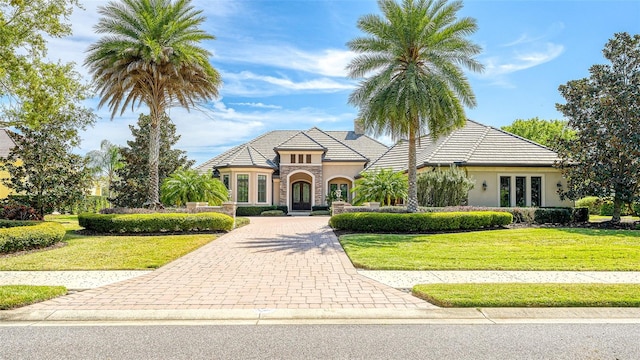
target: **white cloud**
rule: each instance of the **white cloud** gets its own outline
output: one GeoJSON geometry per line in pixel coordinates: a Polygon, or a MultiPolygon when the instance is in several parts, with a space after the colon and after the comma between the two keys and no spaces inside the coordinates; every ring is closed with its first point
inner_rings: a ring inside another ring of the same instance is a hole
{"type": "Polygon", "coordinates": [[[267,45],[243,44],[242,46],[238,46],[222,48],[217,52],[217,61],[233,63],[248,63],[252,64],[276,67],[286,69],[302,71],[330,77],[346,77],[347,74],[346,67],[355,55],[352,51],[333,49],[326,49],[313,52],[304,51],[288,45],[267,45]]]}
{"type": "Polygon", "coordinates": [[[528,69],[551,61],[561,55],[564,50],[564,46],[557,44],[547,43],[544,50],[538,51],[534,51],[522,53],[516,53],[510,58],[505,61],[498,58],[492,58],[485,60],[485,72],[480,76],[490,78],[508,74],[519,71],[528,69]]]}
{"type": "Polygon", "coordinates": [[[329,93],[350,90],[355,87],[355,83],[344,80],[341,81],[325,77],[298,81],[292,80],[285,76],[278,77],[266,75],[261,75],[248,71],[243,71],[239,73],[223,73],[222,77],[224,82],[224,85],[221,91],[226,95],[243,96],[268,96],[280,94],[289,94],[295,92],[316,92],[329,93]]]}
{"type": "Polygon", "coordinates": [[[259,103],[252,102],[248,103],[244,102],[246,103],[230,103],[230,105],[244,106],[249,107],[257,108],[270,109],[282,109],[282,107],[277,105],[263,104],[265,103],[257,102],[259,103]]]}

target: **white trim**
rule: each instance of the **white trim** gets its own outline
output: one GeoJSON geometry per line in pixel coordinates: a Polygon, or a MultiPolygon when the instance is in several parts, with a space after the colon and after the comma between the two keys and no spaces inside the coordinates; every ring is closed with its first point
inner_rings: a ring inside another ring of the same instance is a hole
{"type": "MultiPolygon", "coordinates": [[[[292,187],[291,179],[292,175],[300,173],[308,174],[311,178],[310,186],[311,184],[311,207],[315,206],[315,181],[316,183],[315,177],[311,172],[301,169],[292,172],[287,175],[287,189],[286,187],[287,205],[289,211],[292,211],[292,201],[290,192],[292,187]]],[[[308,182],[308,180],[298,180],[303,181],[308,182]]]]}

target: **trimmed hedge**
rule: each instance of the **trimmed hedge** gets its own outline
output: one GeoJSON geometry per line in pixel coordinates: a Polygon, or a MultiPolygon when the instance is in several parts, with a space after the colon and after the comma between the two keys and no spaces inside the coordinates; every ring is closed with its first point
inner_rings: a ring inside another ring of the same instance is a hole
{"type": "Polygon", "coordinates": [[[279,210],[266,210],[268,211],[264,211],[259,215],[262,216],[284,216],[285,214],[283,211],[279,210]]]}
{"type": "Polygon", "coordinates": [[[407,213],[403,214],[387,213],[344,213],[330,217],[329,224],[333,229],[358,232],[407,233],[434,232],[440,231],[471,230],[499,226],[505,226],[513,222],[513,217],[510,213],[502,212],[484,211],[486,212],[448,212],[426,213],[407,213]]]}
{"type": "Polygon", "coordinates": [[[313,206],[312,207],[312,212],[315,211],[330,211],[331,206],[327,205],[315,205],[313,206]]]}
{"type": "Polygon", "coordinates": [[[59,242],[64,238],[66,231],[62,225],[57,223],[49,222],[17,221],[0,220],[0,253],[8,253],[39,248],[47,247],[59,242]]]}
{"type": "Polygon", "coordinates": [[[288,213],[288,206],[278,206],[272,205],[274,206],[241,206],[237,207],[236,216],[260,216],[264,211],[275,210],[279,210],[286,214],[288,213]]]}
{"type": "Polygon", "coordinates": [[[172,232],[209,231],[229,231],[233,229],[234,221],[232,217],[218,213],[199,213],[195,214],[175,213],[133,214],[97,214],[85,213],[78,216],[79,224],[86,229],[92,231],[100,233],[149,233],[172,232]]]}
{"type": "Polygon", "coordinates": [[[310,216],[330,216],[331,214],[332,213],[328,210],[315,210],[310,213],[310,216]]]}

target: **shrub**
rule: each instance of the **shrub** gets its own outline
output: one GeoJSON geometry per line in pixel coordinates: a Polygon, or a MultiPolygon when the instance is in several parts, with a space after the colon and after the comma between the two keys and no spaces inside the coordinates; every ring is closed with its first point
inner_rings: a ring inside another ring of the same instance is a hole
{"type": "Polygon", "coordinates": [[[109,207],[110,205],[107,197],[103,196],[85,196],[81,201],[71,206],[68,206],[60,210],[60,212],[67,213],[76,214],[88,212],[94,213],[98,213],[102,210],[109,207]]]}
{"type": "Polygon", "coordinates": [[[310,213],[311,216],[326,216],[331,215],[331,212],[328,210],[315,210],[310,213]]]}
{"type": "Polygon", "coordinates": [[[66,232],[64,228],[61,224],[49,222],[16,221],[0,220],[0,253],[8,253],[45,247],[50,246],[61,241],[64,237],[66,232]]]}
{"type": "Polygon", "coordinates": [[[268,211],[264,211],[259,215],[262,216],[284,216],[285,214],[283,211],[279,210],[266,210],[268,211]]]}
{"type": "Polygon", "coordinates": [[[329,225],[335,229],[358,232],[408,233],[465,230],[469,230],[508,225],[512,222],[513,218],[511,214],[504,212],[481,211],[483,212],[444,212],[422,213],[406,213],[402,214],[392,213],[378,213],[372,212],[364,213],[345,213],[333,216],[329,221],[329,225]]]}
{"type": "Polygon", "coordinates": [[[40,221],[44,218],[32,207],[20,204],[10,201],[10,203],[1,207],[0,208],[0,219],[13,220],[33,220],[40,221]]]}
{"type": "Polygon", "coordinates": [[[328,211],[330,210],[330,206],[328,205],[316,205],[312,206],[312,212],[315,211],[328,211]]]}
{"type": "Polygon", "coordinates": [[[288,210],[287,206],[278,206],[272,205],[274,206],[239,206],[236,211],[236,216],[259,216],[262,212],[270,210],[279,210],[286,214],[288,210]]]}
{"type": "Polygon", "coordinates": [[[250,219],[245,217],[236,217],[235,222],[235,228],[239,228],[250,224],[250,219]]]}
{"type": "Polygon", "coordinates": [[[468,193],[474,186],[474,181],[468,178],[465,171],[453,165],[444,171],[439,167],[434,171],[421,172],[418,176],[417,180],[418,194],[418,202],[420,206],[430,206],[434,207],[455,206],[462,205],[467,202],[468,193]]]}
{"type": "Polygon", "coordinates": [[[174,172],[163,180],[161,187],[161,199],[164,204],[182,206],[189,202],[207,202],[213,205],[219,205],[228,200],[228,192],[226,187],[220,180],[212,178],[209,174],[199,174],[196,170],[186,169],[179,169],[174,172]]]}
{"type": "Polygon", "coordinates": [[[577,207],[573,209],[572,214],[572,222],[579,223],[584,223],[589,221],[589,214],[590,209],[586,207],[577,207]]]}
{"type": "Polygon", "coordinates": [[[79,224],[86,229],[92,231],[100,233],[148,233],[171,232],[208,231],[228,231],[232,230],[234,221],[232,217],[218,213],[199,213],[195,214],[177,213],[130,214],[95,214],[85,213],[78,216],[79,224]]]}
{"type": "Polygon", "coordinates": [[[572,208],[537,208],[535,211],[535,216],[534,221],[539,224],[565,224],[571,222],[572,218],[572,208]]]}
{"type": "Polygon", "coordinates": [[[580,208],[584,207],[588,208],[589,214],[594,215],[598,215],[600,212],[600,208],[602,204],[602,200],[600,198],[593,196],[588,196],[577,200],[575,204],[576,208],[580,208]]]}

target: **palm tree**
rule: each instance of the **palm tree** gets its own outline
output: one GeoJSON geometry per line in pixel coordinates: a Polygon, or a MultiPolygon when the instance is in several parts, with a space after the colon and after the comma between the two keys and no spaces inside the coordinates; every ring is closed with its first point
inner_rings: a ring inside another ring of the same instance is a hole
{"type": "Polygon", "coordinates": [[[189,202],[207,202],[213,205],[219,205],[228,200],[228,192],[226,187],[220,180],[212,178],[209,174],[201,174],[194,170],[181,170],[176,171],[165,179],[161,187],[161,191],[163,203],[170,205],[182,206],[189,202]]]}
{"type": "Polygon", "coordinates": [[[481,48],[466,38],[478,28],[473,18],[457,18],[456,14],[462,7],[461,0],[448,3],[444,0],[404,0],[399,4],[392,0],[378,0],[382,15],[365,15],[358,20],[358,28],[369,36],[355,38],[346,45],[357,54],[347,67],[350,77],[356,79],[365,78],[349,98],[349,103],[358,107],[360,120],[365,127],[376,136],[387,134],[396,139],[408,136],[408,211],[417,212],[416,151],[417,140],[427,131],[434,140],[467,123],[463,106],[475,107],[476,101],[469,83],[461,68],[465,67],[473,71],[483,71],[483,66],[472,57],[481,52],[481,48]]]}
{"type": "Polygon", "coordinates": [[[113,144],[107,140],[101,140],[100,149],[89,151],[86,156],[88,160],[88,165],[94,177],[102,177],[107,181],[105,181],[107,189],[107,196],[111,198],[111,185],[116,176],[116,170],[121,169],[124,165],[118,146],[113,144]]]}
{"type": "Polygon", "coordinates": [[[112,119],[119,110],[122,115],[127,108],[144,103],[149,107],[151,120],[149,148],[149,185],[146,205],[153,208],[159,206],[158,162],[159,156],[160,123],[168,108],[175,105],[183,106],[188,110],[198,102],[216,98],[221,81],[219,73],[210,65],[208,59],[211,54],[206,50],[198,46],[199,42],[215,38],[198,27],[205,20],[200,11],[194,10],[189,0],[123,0],[119,2],[113,1],[98,9],[101,17],[95,28],[96,32],[106,35],[89,47],[85,63],[89,68],[101,97],[99,107],[106,104],[112,111],[112,119]]]}
{"type": "Polygon", "coordinates": [[[394,204],[397,199],[403,199],[407,197],[407,179],[402,172],[395,172],[391,169],[381,169],[376,171],[370,171],[364,172],[360,178],[355,181],[355,185],[352,191],[356,195],[353,201],[356,204],[373,201],[380,202],[382,206],[386,205],[390,206],[394,204]]]}

